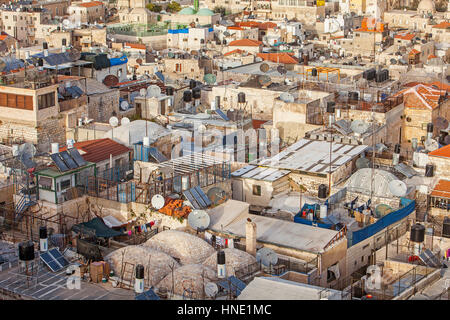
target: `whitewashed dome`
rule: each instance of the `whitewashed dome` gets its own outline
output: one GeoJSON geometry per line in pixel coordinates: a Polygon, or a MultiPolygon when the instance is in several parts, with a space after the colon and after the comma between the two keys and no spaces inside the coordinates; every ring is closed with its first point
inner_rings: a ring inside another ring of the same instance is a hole
{"type": "Polygon", "coordinates": [[[434,14],[436,11],[435,4],[433,0],[421,0],[419,4],[418,5],[417,12],[422,13],[430,13],[434,14]]]}
{"type": "MultiPolygon", "coordinates": [[[[243,268],[256,262],[256,258],[244,251],[238,249],[232,248],[226,248],[223,250],[225,253],[225,260],[226,270],[227,276],[235,275],[235,270],[243,268]]],[[[210,257],[206,259],[203,265],[209,267],[214,270],[217,270],[217,253],[213,253],[210,257]]]]}

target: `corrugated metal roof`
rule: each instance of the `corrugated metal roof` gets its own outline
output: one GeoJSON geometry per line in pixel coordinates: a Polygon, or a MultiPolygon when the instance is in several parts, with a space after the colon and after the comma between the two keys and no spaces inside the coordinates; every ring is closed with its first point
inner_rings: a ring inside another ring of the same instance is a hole
{"type": "MultiPolygon", "coordinates": [[[[81,150],[85,153],[82,156],[85,161],[96,163],[109,159],[111,154],[115,156],[132,151],[129,148],[108,138],[103,139],[99,139],[86,141],[82,142],[78,142],[74,144],[74,148],[81,150]]],[[[64,147],[59,150],[63,151],[68,148],[64,147]]]]}

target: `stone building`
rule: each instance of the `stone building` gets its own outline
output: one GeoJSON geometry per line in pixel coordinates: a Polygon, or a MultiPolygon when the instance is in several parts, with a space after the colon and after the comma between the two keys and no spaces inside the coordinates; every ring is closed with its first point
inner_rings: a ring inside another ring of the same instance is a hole
{"type": "Polygon", "coordinates": [[[87,0],[82,2],[73,2],[67,10],[69,15],[76,21],[82,23],[86,23],[103,22],[105,15],[105,7],[102,1],[91,1],[87,0]]]}

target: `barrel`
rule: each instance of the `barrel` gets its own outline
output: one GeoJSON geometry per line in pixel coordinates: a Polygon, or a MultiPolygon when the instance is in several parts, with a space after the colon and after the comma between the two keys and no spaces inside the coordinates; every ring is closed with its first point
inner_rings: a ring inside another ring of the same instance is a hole
{"type": "Polygon", "coordinates": [[[43,48],[44,50],[48,49],[48,45],[47,42],[43,42],[43,48]]]}
{"type": "Polygon", "coordinates": [[[169,86],[170,87],[166,87],[166,95],[169,96],[173,96],[174,94],[174,88],[169,86]]]}
{"type": "Polygon", "coordinates": [[[311,71],[312,76],[315,76],[313,77],[317,76],[318,73],[316,68],[313,68],[311,71]]]}
{"type": "Polygon", "coordinates": [[[193,96],[193,98],[196,99],[200,99],[201,97],[201,89],[197,88],[195,88],[192,90],[193,96]]]}
{"type": "Polygon", "coordinates": [[[19,243],[18,247],[19,251],[19,260],[24,261],[29,261],[34,260],[35,256],[34,251],[34,243],[31,241],[27,241],[19,243]]]}
{"type": "Polygon", "coordinates": [[[428,177],[433,177],[434,173],[434,165],[432,164],[427,164],[425,168],[425,176],[428,177]]]}
{"type": "Polygon", "coordinates": [[[400,154],[400,148],[401,148],[400,144],[396,144],[394,148],[394,153],[399,154],[400,154]]]}
{"type": "Polygon", "coordinates": [[[411,226],[410,238],[410,241],[417,243],[420,243],[424,241],[425,231],[425,227],[422,225],[417,223],[411,226]]]}
{"type": "Polygon", "coordinates": [[[223,251],[218,251],[217,254],[217,264],[220,265],[224,265],[225,263],[225,252],[223,251]]]}
{"type": "Polygon", "coordinates": [[[39,229],[39,238],[42,239],[47,239],[47,228],[45,226],[41,226],[39,229]]]}
{"type": "Polygon", "coordinates": [[[433,123],[428,123],[427,126],[427,132],[429,133],[433,133],[434,127],[433,123]]]}
{"type": "Polygon", "coordinates": [[[136,275],[136,279],[144,279],[144,266],[140,264],[139,264],[137,265],[136,266],[136,270],[135,268],[136,275]]]}
{"type": "Polygon", "coordinates": [[[186,91],[184,91],[183,96],[183,101],[186,102],[191,102],[192,100],[192,92],[188,90],[186,91]]]}
{"type": "Polygon", "coordinates": [[[238,102],[240,103],[244,103],[246,102],[245,97],[246,99],[245,93],[241,92],[238,94],[238,102]]]}
{"type": "Polygon", "coordinates": [[[327,104],[327,113],[334,113],[335,111],[335,102],[331,101],[328,101],[327,104]]]}
{"type": "Polygon", "coordinates": [[[195,80],[190,80],[189,85],[189,87],[190,89],[194,89],[196,86],[197,85],[195,80]]]}
{"type": "Polygon", "coordinates": [[[320,186],[319,184],[318,193],[318,197],[322,199],[323,199],[327,197],[327,186],[325,184],[321,184],[320,186]]]}

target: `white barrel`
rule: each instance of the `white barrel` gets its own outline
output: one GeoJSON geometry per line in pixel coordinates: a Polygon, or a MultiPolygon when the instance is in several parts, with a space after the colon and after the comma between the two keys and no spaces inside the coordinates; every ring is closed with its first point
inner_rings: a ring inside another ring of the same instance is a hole
{"type": "Polygon", "coordinates": [[[341,109],[336,109],[336,118],[341,118],[341,109]]]}
{"type": "Polygon", "coordinates": [[[321,205],[320,206],[320,219],[323,219],[327,217],[327,206],[323,204],[321,205]]]}
{"type": "Polygon", "coordinates": [[[224,264],[222,265],[217,265],[217,275],[219,279],[222,279],[226,277],[226,265],[224,264]]]}
{"type": "Polygon", "coordinates": [[[414,255],[419,256],[421,252],[422,248],[422,244],[420,243],[414,243],[414,250],[413,248],[414,255]]]}
{"type": "Polygon", "coordinates": [[[309,213],[307,217],[307,218],[309,221],[313,221],[313,213],[309,213]]]}
{"type": "Polygon", "coordinates": [[[51,152],[52,154],[59,153],[59,143],[52,143],[51,146],[51,152]]]}
{"type": "Polygon", "coordinates": [[[135,282],[135,288],[134,288],[136,293],[143,293],[144,291],[144,279],[137,279],[136,277],[135,282]]]}
{"type": "Polygon", "coordinates": [[[186,190],[189,189],[189,177],[185,176],[183,176],[182,179],[182,190],[186,190]]]}
{"type": "Polygon", "coordinates": [[[393,154],[392,164],[394,165],[398,165],[399,163],[399,161],[400,155],[396,153],[393,154]]]}
{"type": "Polygon", "coordinates": [[[13,144],[12,147],[12,154],[14,157],[19,155],[19,145],[17,144],[13,144]]]}
{"type": "Polygon", "coordinates": [[[40,239],[40,251],[42,252],[46,252],[48,249],[48,239],[40,239]]]}
{"type": "Polygon", "coordinates": [[[143,145],[147,147],[151,146],[150,145],[150,141],[149,137],[143,137],[143,145]]]}

